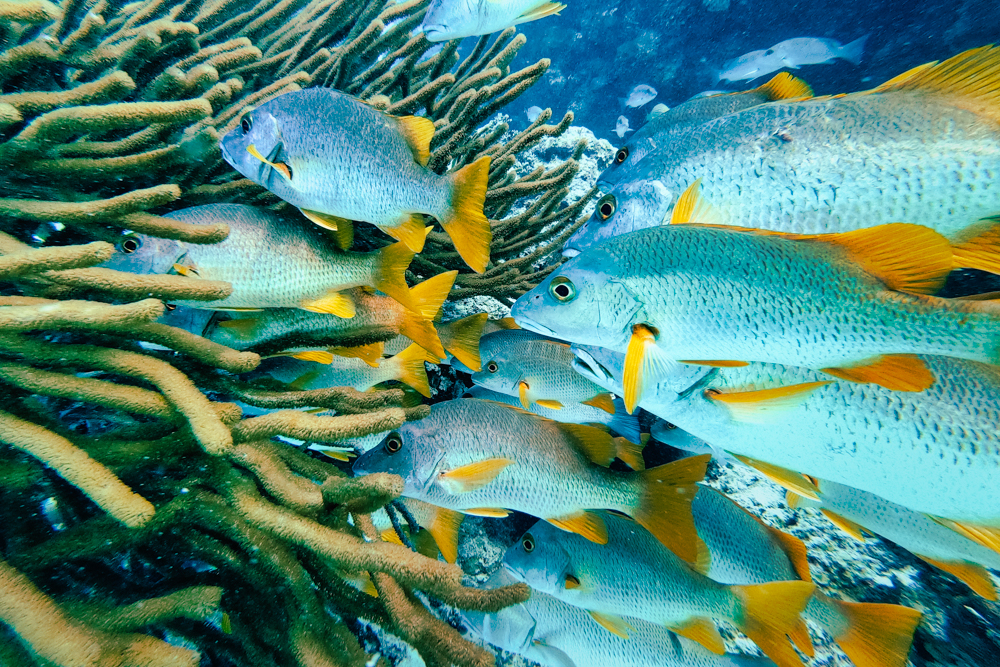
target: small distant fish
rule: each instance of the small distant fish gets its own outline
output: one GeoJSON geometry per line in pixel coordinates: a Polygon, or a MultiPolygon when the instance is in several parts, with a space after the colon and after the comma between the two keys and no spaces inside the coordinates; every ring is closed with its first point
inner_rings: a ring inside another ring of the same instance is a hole
{"type": "Polygon", "coordinates": [[[536,20],[559,13],[567,5],[547,0],[494,0],[471,2],[467,0],[432,0],[427,10],[421,27],[427,40],[435,42],[489,34],[503,30],[511,26],[536,20]]]}
{"type": "Polygon", "coordinates": [[[543,111],[543,109],[537,106],[532,106],[524,110],[529,122],[535,122],[539,116],[543,111]]]}
{"type": "Polygon", "coordinates": [[[868,34],[843,46],[838,40],[823,38],[795,38],[783,41],[770,48],[780,58],[786,67],[795,68],[804,65],[828,63],[836,59],[844,59],[856,65],[860,64],[868,34]]]}
{"type": "Polygon", "coordinates": [[[630,108],[634,108],[641,107],[655,98],[658,94],[655,88],[646,84],[639,84],[632,89],[627,97],[623,99],[624,105],[630,108]]]}
{"type": "Polygon", "coordinates": [[[749,52],[726,62],[717,76],[717,80],[737,81],[754,79],[776,71],[786,66],[780,56],[775,54],[773,50],[768,49],[749,52]]]}
{"type": "Polygon", "coordinates": [[[416,253],[422,250],[426,234],[424,214],[434,216],[451,238],[460,256],[476,271],[482,273],[489,260],[490,226],[483,211],[490,163],[488,155],[450,174],[439,175],[427,168],[435,125],[429,118],[416,116],[395,117],[378,110],[350,96],[328,88],[312,88],[284,93],[245,113],[238,126],[222,138],[220,145],[224,159],[239,172],[301,210],[311,221],[334,232],[341,248],[349,248],[353,239],[353,219],[372,223],[416,253]]]}
{"type": "Polygon", "coordinates": [[[619,138],[623,138],[626,133],[634,131],[629,127],[629,120],[624,116],[619,116],[617,120],[616,126],[614,131],[619,138]]]}

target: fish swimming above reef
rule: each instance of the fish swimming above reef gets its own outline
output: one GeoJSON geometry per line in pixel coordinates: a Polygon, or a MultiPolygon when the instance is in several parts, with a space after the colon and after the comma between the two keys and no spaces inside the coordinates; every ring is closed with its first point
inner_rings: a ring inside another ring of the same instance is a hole
{"type": "Polygon", "coordinates": [[[632,108],[638,108],[653,100],[658,94],[655,88],[646,84],[639,84],[632,89],[627,97],[622,99],[623,104],[627,107],[632,108]]]}
{"type": "Polygon", "coordinates": [[[700,550],[687,504],[704,474],[708,457],[695,457],[638,472],[621,472],[607,468],[616,455],[616,443],[605,431],[594,427],[554,422],[514,407],[476,399],[459,399],[432,405],[430,417],[403,424],[378,447],[358,458],[353,466],[356,474],[386,472],[404,477],[404,495],[443,507],[483,516],[504,517],[512,510],[525,512],[602,544],[608,538],[603,519],[591,509],[614,509],[633,517],[685,561],[694,563],[700,550]]]}
{"type": "Polygon", "coordinates": [[[524,111],[529,122],[534,123],[544,110],[537,106],[531,106],[524,111]]]}
{"type": "Polygon", "coordinates": [[[803,65],[822,64],[838,59],[844,59],[856,65],[860,64],[867,35],[845,45],[835,40],[826,38],[795,38],[783,41],[765,50],[753,51],[726,62],[718,76],[718,80],[736,81],[754,79],[771,73],[785,67],[795,69],[803,65]]]}
{"type": "Polygon", "coordinates": [[[421,28],[428,41],[437,42],[472,36],[479,36],[501,31],[511,26],[559,14],[567,5],[547,0],[432,0],[427,9],[421,28]]]}
{"type": "Polygon", "coordinates": [[[337,251],[328,235],[306,221],[285,218],[268,210],[239,204],[212,204],[173,211],[165,216],[191,224],[226,224],[231,228],[228,237],[217,244],[195,244],[134,234],[128,235],[118,242],[116,255],[102,266],[144,274],[178,273],[196,279],[231,282],[233,293],[224,299],[213,301],[175,301],[180,305],[219,310],[239,309],[296,308],[348,318],[355,314],[355,302],[346,290],[360,286],[375,287],[406,306],[411,305],[410,293],[403,274],[414,255],[401,242],[371,253],[337,251]]]}
{"type": "Polygon", "coordinates": [[[717,81],[726,80],[730,81],[751,80],[776,71],[785,66],[780,57],[770,49],[762,49],[749,52],[725,62],[721,71],[717,72],[717,81]]]}
{"type": "Polygon", "coordinates": [[[350,247],[353,236],[352,220],[371,222],[415,253],[422,251],[426,234],[424,215],[432,215],[450,236],[460,256],[480,274],[488,263],[491,229],[483,211],[490,163],[487,155],[451,174],[439,175],[427,168],[434,128],[432,120],[419,116],[393,117],[350,96],[324,87],[285,93],[244,114],[238,126],[220,141],[224,159],[242,174],[298,208],[312,221],[335,232],[342,249],[350,247]]]}
{"type": "Polygon", "coordinates": [[[624,116],[619,116],[617,120],[616,125],[614,132],[619,138],[623,138],[626,133],[634,131],[629,127],[629,120],[624,116]]]}

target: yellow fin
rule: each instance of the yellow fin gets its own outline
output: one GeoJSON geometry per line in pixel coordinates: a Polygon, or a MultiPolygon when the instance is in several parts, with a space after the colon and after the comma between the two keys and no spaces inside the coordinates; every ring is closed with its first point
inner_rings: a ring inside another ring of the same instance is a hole
{"type": "Polygon", "coordinates": [[[689,185],[679,197],[672,211],[669,224],[683,224],[718,225],[720,221],[717,213],[707,201],[701,197],[701,177],[689,185]]]}
{"type": "Polygon", "coordinates": [[[548,408],[550,409],[559,410],[563,408],[563,404],[557,400],[545,399],[540,399],[535,401],[536,404],[542,407],[548,408]]]}
{"type": "Polygon", "coordinates": [[[711,620],[703,617],[694,617],[680,625],[669,627],[673,632],[699,644],[717,655],[725,655],[725,645],[717,628],[711,620]]]}
{"type": "Polygon", "coordinates": [[[499,329],[508,330],[517,330],[522,328],[515,322],[513,317],[505,317],[495,321],[494,323],[499,329]]]}
{"type": "Polygon", "coordinates": [[[797,472],[762,461],[739,455],[733,455],[737,460],[758,471],[773,482],[798,495],[813,500],[819,501],[818,488],[803,475],[797,472]]]}
{"type": "Polygon", "coordinates": [[[240,338],[249,338],[262,323],[261,318],[241,318],[239,319],[234,319],[218,322],[217,326],[229,330],[236,336],[240,338]]]}
{"type": "Polygon", "coordinates": [[[695,365],[700,365],[723,368],[740,367],[744,367],[749,365],[749,362],[744,361],[726,360],[685,360],[678,363],[681,363],[695,365]]]}
{"type": "Polygon", "coordinates": [[[785,411],[800,406],[811,393],[833,381],[819,381],[763,390],[722,393],[716,390],[710,389],[705,392],[706,397],[724,405],[733,419],[740,422],[762,424],[768,423],[785,411]]]}
{"type": "Polygon", "coordinates": [[[506,467],[515,462],[505,458],[490,458],[440,473],[438,477],[438,482],[447,492],[455,494],[466,493],[482,488],[494,480],[506,467]]]}
{"type": "Polygon", "coordinates": [[[428,118],[416,116],[406,116],[404,117],[395,117],[402,135],[412,150],[415,161],[422,166],[427,166],[430,156],[430,144],[435,132],[434,122],[428,118]]]}
{"type": "Polygon", "coordinates": [[[581,588],[581,584],[580,580],[576,577],[572,575],[568,574],[565,579],[564,584],[564,588],[567,590],[572,590],[581,588]]]}
{"type": "Polygon", "coordinates": [[[327,351],[332,355],[347,358],[357,358],[363,361],[371,367],[378,367],[382,359],[384,348],[384,342],[377,342],[365,345],[352,347],[330,347],[327,351]]]}
{"type": "Polygon", "coordinates": [[[353,456],[357,456],[352,452],[346,452],[333,449],[328,450],[324,448],[323,450],[319,450],[321,454],[338,461],[349,462],[353,456]]]}
{"type": "Polygon", "coordinates": [[[801,618],[793,629],[789,631],[788,635],[798,649],[812,659],[815,655],[815,651],[807,625],[801,618]]]}
{"type": "Polygon", "coordinates": [[[879,92],[883,90],[890,90],[895,86],[919,74],[924,71],[937,65],[940,61],[932,61],[916,66],[888,80],[876,88],[868,92],[872,93],[879,92]]]}
{"type": "Polygon", "coordinates": [[[322,375],[322,371],[317,369],[318,370],[309,371],[303,374],[288,384],[288,387],[293,390],[304,390],[314,381],[322,375]]]}
{"type": "Polygon", "coordinates": [[[554,2],[546,2],[541,5],[522,14],[513,23],[518,24],[537,20],[552,15],[558,14],[568,5],[554,2]]]}
{"type": "Polygon", "coordinates": [[[575,515],[558,518],[551,518],[545,519],[551,524],[565,531],[578,534],[592,542],[603,545],[608,543],[608,537],[606,525],[602,517],[594,512],[586,511],[575,515]]]}
{"type": "Polygon", "coordinates": [[[523,381],[519,381],[518,385],[519,399],[522,406],[526,411],[529,408],[531,401],[528,395],[530,388],[527,382],[523,381]]]}
{"type": "Polygon", "coordinates": [[[789,490],[787,490],[785,497],[786,505],[791,509],[795,509],[799,507],[801,503],[802,497],[798,494],[789,490]]]}
{"type": "Polygon", "coordinates": [[[627,413],[633,414],[644,390],[647,359],[650,355],[651,350],[655,349],[656,334],[649,326],[642,324],[632,326],[632,334],[627,348],[623,376],[624,401],[627,413]]]}
{"type": "Polygon", "coordinates": [[[454,173],[448,176],[452,184],[451,205],[449,209],[438,216],[438,221],[449,236],[462,259],[477,273],[483,273],[489,261],[492,232],[490,224],[484,213],[484,207],[489,175],[490,157],[484,156],[454,173]]]}
{"type": "Polygon", "coordinates": [[[964,562],[948,562],[930,558],[919,554],[913,554],[931,565],[952,575],[964,583],[974,592],[984,598],[993,601],[998,601],[997,590],[990,575],[983,566],[974,563],[964,562]]]}
{"type": "Polygon", "coordinates": [[[639,475],[640,492],[637,504],[631,516],[680,558],[702,573],[707,571],[708,550],[696,531],[691,509],[691,503],[698,489],[697,483],[704,478],[711,455],[700,455],[685,458],[635,474],[639,475]]]}
{"type": "Polygon", "coordinates": [[[826,508],[821,508],[820,511],[825,516],[833,523],[858,541],[864,542],[865,538],[860,525],[826,508]]]}
{"type": "Polygon", "coordinates": [[[335,239],[339,248],[343,250],[349,250],[353,244],[353,221],[343,218],[316,211],[304,209],[298,209],[305,217],[319,226],[333,233],[335,239]]]}
{"type": "Polygon", "coordinates": [[[437,318],[445,301],[454,284],[459,272],[455,270],[442,273],[432,277],[422,282],[410,289],[411,300],[417,313],[426,320],[433,321],[437,318]]]}
{"type": "Polygon", "coordinates": [[[1000,528],[989,527],[963,523],[937,517],[931,517],[932,519],[987,548],[988,548],[1000,554],[1000,528]]]}
{"type": "Polygon", "coordinates": [[[288,354],[293,358],[305,361],[309,361],[327,365],[331,364],[334,356],[331,352],[324,350],[306,350],[288,354]]]}
{"type": "Polygon", "coordinates": [[[810,582],[811,580],[811,574],[809,566],[806,546],[800,539],[766,524],[761,521],[771,535],[780,545],[800,580],[810,582]]]}
{"type": "Polygon", "coordinates": [[[806,82],[786,72],[781,72],[764,84],[756,88],[754,91],[767,95],[769,100],[780,100],[809,98],[813,96],[813,90],[806,82]]]}
{"type": "Polygon", "coordinates": [[[583,402],[583,404],[588,405],[602,410],[614,416],[616,410],[612,396],[608,393],[601,393],[583,402]]]}
{"type": "Polygon", "coordinates": [[[437,507],[433,510],[433,518],[426,528],[433,537],[444,559],[450,563],[455,563],[457,559],[459,529],[464,518],[462,513],[445,508],[437,507]]]}
{"type": "Polygon", "coordinates": [[[317,299],[303,301],[300,305],[300,308],[311,312],[331,314],[346,319],[353,318],[356,313],[356,307],[353,297],[346,293],[333,291],[317,299]]]}
{"type": "Polygon", "coordinates": [[[380,227],[385,233],[401,242],[407,248],[414,253],[422,252],[426,237],[426,232],[423,217],[419,214],[403,214],[400,219],[400,223],[396,226],[390,227],[380,227]]]}
{"type": "Polygon", "coordinates": [[[991,273],[1000,274],[1000,216],[981,221],[971,226],[974,235],[959,242],[952,243],[953,268],[969,268],[983,270],[991,273]]]}
{"type": "Polygon", "coordinates": [[[894,391],[917,392],[925,390],[934,384],[935,378],[922,360],[912,354],[894,354],[892,355],[881,355],[866,363],[849,367],[833,367],[821,369],[825,373],[844,380],[861,383],[873,383],[894,391]]]}
{"type": "Polygon", "coordinates": [[[635,444],[623,437],[617,437],[613,439],[616,450],[616,457],[634,471],[641,471],[645,470],[645,466],[643,456],[643,446],[635,444]]]}
{"type": "Polygon", "coordinates": [[[379,597],[378,592],[373,582],[369,573],[365,571],[353,572],[340,571],[340,575],[343,580],[358,590],[372,597],[379,597]]]}
{"type": "Polygon", "coordinates": [[[382,531],[380,535],[383,541],[390,542],[396,544],[400,546],[405,546],[399,536],[396,532],[394,528],[389,528],[382,531]]]}
{"type": "Polygon", "coordinates": [[[588,613],[600,626],[623,639],[629,639],[628,630],[634,630],[633,626],[624,621],[620,617],[595,611],[589,609],[588,613]]]}
{"type": "Polygon", "coordinates": [[[268,160],[258,152],[254,144],[249,144],[246,149],[252,156],[271,167],[280,173],[289,181],[292,179],[292,172],[289,166],[284,163],[275,163],[268,160]]]}
{"type": "Polygon", "coordinates": [[[221,619],[220,625],[220,629],[223,633],[228,635],[232,633],[232,628],[231,619],[228,613],[223,612],[221,619]]]}
{"type": "Polygon", "coordinates": [[[418,391],[422,395],[429,398],[431,393],[425,367],[426,351],[418,345],[414,343],[384,363],[394,363],[398,364],[396,379],[418,391]]]}
{"type": "Polygon", "coordinates": [[[174,263],[171,268],[178,274],[187,277],[196,278],[201,277],[197,269],[193,267],[184,265],[178,263],[174,263]]]}
{"type": "Polygon", "coordinates": [[[904,77],[897,77],[877,88],[872,92],[884,93],[894,91],[920,91],[946,98],[950,104],[1000,123],[1000,47],[985,46],[963,52],[938,64],[913,69],[904,77]]]}
{"type": "Polygon", "coordinates": [[[581,424],[555,423],[559,430],[563,432],[574,447],[578,451],[593,463],[607,468],[615,457],[616,451],[615,442],[608,432],[602,429],[581,424]]]}
{"type": "Polygon", "coordinates": [[[799,618],[814,590],[813,583],[797,581],[793,582],[778,582],[749,586],[731,586],[730,588],[742,602],[742,608],[734,620],[737,627],[755,642],[764,653],[780,666],[802,665],[801,660],[788,641],[786,634],[794,632],[801,619],[799,618]]]}
{"type": "Polygon", "coordinates": [[[405,273],[414,255],[404,243],[396,243],[379,250],[379,258],[373,278],[373,286],[395,300],[408,309],[414,310],[409,287],[405,279],[405,273]]]}
{"type": "Polygon", "coordinates": [[[510,513],[507,509],[489,508],[473,508],[462,510],[462,513],[468,515],[492,518],[506,518],[510,513]]]}
{"type": "Polygon", "coordinates": [[[834,638],[856,667],[905,667],[912,642],[913,635],[922,615],[920,611],[901,605],[846,602],[827,598],[840,612],[846,622],[847,630],[834,638]]]}
{"type": "Polygon", "coordinates": [[[482,312],[441,325],[439,331],[444,349],[451,353],[459,361],[472,370],[477,372],[481,370],[482,364],[479,349],[479,345],[489,313],[482,312]]]}

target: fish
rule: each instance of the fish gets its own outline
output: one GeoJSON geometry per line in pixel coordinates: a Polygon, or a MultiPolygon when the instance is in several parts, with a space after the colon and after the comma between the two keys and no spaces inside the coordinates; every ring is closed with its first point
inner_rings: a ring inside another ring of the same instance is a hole
{"type": "Polygon", "coordinates": [[[814,585],[803,580],[747,586],[721,584],[700,573],[708,568],[711,553],[706,551],[706,560],[690,568],[646,530],[628,518],[607,513],[603,517],[608,533],[607,544],[600,545],[542,522],[535,523],[504,555],[505,568],[532,588],[589,611],[596,622],[610,632],[624,638],[629,636],[630,623],[622,616],[638,618],[664,626],[720,655],[726,650],[713,621],[730,622],[750,638],[779,666],[802,666],[801,662],[784,635],[801,625],[799,617],[813,593],[814,585]]]}
{"type": "Polygon", "coordinates": [[[164,216],[190,224],[226,224],[231,228],[227,238],[216,244],[194,244],[131,233],[117,243],[115,254],[103,267],[146,274],[178,273],[197,279],[225,281],[233,284],[232,294],[224,299],[208,301],[174,300],[174,304],[206,309],[223,310],[275,308],[296,308],[348,318],[356,313],[356,304],[346,290],[363,285],[377,288],[405,306],[411,306],[410,292],[403,275],[414,254],[399,243],[368,253],[338,251],[319,229],[302,221],[282,217],[268,210],[239,204],[211,204],[172,211],[164,216]]]}
{"type": "Polygon", "coordinates": [[[939,523],[928,516],[884,499],[874,494],[834,482],[812,478],[819,496],[817,501],[788,492],[789,506],[817,508],[835,524],[859,540],[864,540],[863,533],[871,533],[893,542],[930,564],[956,577],[977,594],[992,601],[998,600],[996,587],[986,568],[1000,571],[1000,554],[939,523]]]}
{"type": "MultiPolygon", "coordinates": [[[[440,552],[446,562],[455,563],[457,559],[459,532],[464,515],[458,512],[435,506],[416,499],[402,498],[397,501],[421,529],[415,533],[408,531],[407,536],[420,552],[434,560],[440,552]]],[[[392,524],[385,507],[371,514],[374,525],[378,529],[383,540],[404,545],[392,524]]],[[[401,523],[406,527],[407,522],[404,514],[401,523]]]]}
{"type": "Polygon", "coordinates": [[[624,116],[619,116],[617,120],[616,125],[614,132],[619,138],[623,138],[626,133],[634,131],[629,127],[629,120],[624,116]]]}
{"type": "Polygon", "coordinates": [[[716,459],[729,457],[726,453],[718,449],[701,439],[696,437],[666,420],[658,419],[650,426],[650,437],[658,442],[691,454],[710,454],[716,459]]]}
{"type": "Polygon", "coordinates": [[[785,40],[771,47],[769,51],[778,56],[786,67],[795,68],[805,65],[829,63],[837,59],[844,59],[855,65],[860,65],[865,45],[869,35],[866,35],[845,45],[833,39],[804,37],[785,40]]]}
{"type": "MultiPolygon", "coordinates": [[[[637,619],[630,619],[629,639],[624,639],[609,632],[593,632],[594,624],[588,612],[540,591],[532,590],[527,600],[494,612],[460,611],[463,622],[477,636],[494,645],[548,667],[637,667],[651,665],[666,667],[767,667],[775,664],[766,658],[754,658],[731,654],[720,656],[660,625],[637,619]]],[[[517,583],[517,579],[501,567],[488,580],[484,587],[491,588],[517,583]]]]}
{"type": "Polygon", "coordinates": [[[490,0],[486,2],[473,2],[469,0],[432,0],[427,9],[421,28],[427,41],[436,42],[490,34],[501,31],[511,26],[540,19],[552,15],[558,15],[567,5],[547,0],[490,0]]]}
{"type": "Polygon", "coordinates": [[[969,50],[941,63],[917,67],[867,92],[757,105],[689,128],[645,155],[628,174],[629,180],[659,180],[673,198],[671,205],[686,204],[672,221],[736,226],[794,233],[837,233],[897,222],[925,225],[945,236],[953,246],[953,266],[1000,273],[997,251],[1000,246],[1000,184],[993,176],[1000,171],[1000,46],[969,50]]]}
{"type": "Polygon", "coordinates": [[[760,86],[748,90],[703,97],[696,96],[675,107],[664,111],[642,127],[624,144],[617,150],[612,163],[598,178],[598,186],[605,190],[618,183],[628,179],[638,164],[645,156],[659,148],[674,141],[676,136],[709,121],[759,105],[780,100],[812,98],[812,88],[804,81],[787,73],[780,73],[760,86]]]}
{"type": "MultiPolygon", "coordinates": [[[[453,363],[456,358],[460,364],[470,368],[480,368],[479,343],[488,318],[488,313],[478,313],[459,319],[437,324],[437,332],[444,352],[439,353],[429,350],[437,358],[436,362],[427,359],[433,363],[453,363]]],[[[384,345],[384,354],[395,354],[405,349],[413,340],[403,333],[395,338],[386,341],[384,345]]]]}
{"type": "Polygon", "coordinates": [[[449,236],[462,259],[479,274],[483,272],[489,260],[491,229],[483,210],[491,161],[487,155],[455,172],[440,176],[427,168],[435,125],[430,118],[415,116],[397,117],[384,113],[349,95],[327,88],[311,88],[282,94],[243,114],[239,125],[222,138],[220,145],[224,159],[236,170],[297,208],[311,221],[333,232],[341,248],[349,248],[353,238],[353,219],[372,223],[415,253],[422,251],[426,234],[424,215],[433,216],[449,236]]]}
{"type": "Polygon", "coordinates": [[[551,340],[526,331],[515,330],[490,333],[479,340],[479,352],[484,364],[478,373],[460,363],[453,364],[457,369],[471,374],[472,381],[477,385],[512,396],[518,396],[522,407],[528,409],[533,404],[558,410],[571,404],[583,404],[599,408],[611,414],[615,412],[613,398],[600,386],[582,377],[571,368],[574,357],[567,344],[551,340]]]}
{"type": "Polygon", "coordinates": [[[627,97],[622,99],[623,104],[627,107],[632,108],[640,107],[653,100],[658,94],[655,88],[646,84],[638,84],[630,91],[627,97]]]}
{"type": "MultiPolygon", "coordinates": [[[[615,410],[614,414],[593,406],[580,403],[564,405],[561,409],[548,408],[533,402],[528,408],[530,412],[555,421],[568,423],[606,426],[632,443],[641,443],[640,424],[636,415],[629,415],[624,408],[624,404],[619,397],[614,400],[615,410]]],[[[465,393],[466,397],[494,401],[517,407],[522,406],[519,397],[498,392],[479,386],[474,386],[465,393]]],[[[710,453],[708,449],[698,453],[710,453]]],[[[622,453],[618,453],[618,458],[622,457],[622,453]]]]}
{"type": "MultiPolygon", "coordinates": [[[[983,546],[1000,553],[1000,494],[994,474],[1000,462],[1000,435],[994,426],[1000,419],[1000,371],[996,367],[947,357],[921,356],[920,360],[938,380],[923,392],[897,392],[876,385],[826,379],[825,374],[801,368],[758,363],[729,368],[690,366],[662,376],[640,403],[642,408],[717,448],[740,456],[855,488],[931,517],[983,546]]],[[[575,347],[574,369],[613,392],[620,385],[625,355],[601,348],[575,347]]]]}
{"type": "Polygon", "coordinates": [[[531,106],[526,109],[525,113],[530,123],[534,123],[544,110],[537,106],[531,106]]]}
{"type": "Polygon", "coordinates": [[[717,81],[725,80],[730,81],[751,80],[776,71],[786,66],[783,62],[781,56],[777,54],[771,49],[762,49],[749,52],[725,62],[722,66],[722,70],[717,73],[717,81]]]}
{"type": "Polygon", "coordinates": [[[563,256],[571,258],[609,238],[660,224],[665,218],[669,219],[674,197],[660,180],[641,179],[640,180],[621,182],[596,202],[594,211],[584,224],[571,235],[562,248],[563,256]]]}
{"type": "Polygon", "coordinates": [[[353,468],[356,475],[384,472],[402,476],[405,496],[469,514],[497,517],[507,516],[509,510],[521,511],[598,542],[607,541],[605,523],[594,509],[613,509],[632,516],[685,561],[696,562],[700,551],[687,503],[705,472],[708,457],[695,457],[638,472],[607,469],[616,454],[616,444],[605,431],[593,427],[555,422],[507,405],[471,398],[435,403],[428,418],[404,424],[386,438],[382,445],[356,459],[353,468]]]}
{"type": "Polygon", "coordinates": [[[916,354],[951,356],[991,364],[1000,363],[1000,304],[985,302],[949,300],[926,295],[940,289],[952,267],[951,248],[943,236],[917,225],[893,224],[838,234],[798,236],[731,228],[684,224],[650,228],[613,238],[569,260],[514,304],[511,314],[522,328],[575,343],[597,345],[626,353],[623,397],[630,412],[635,406],[646,379],[675,362],[722,366],[741,365],[754,361],[822,370],[822,383],[837,378],[919,393],[936,380],[916,354]]]}

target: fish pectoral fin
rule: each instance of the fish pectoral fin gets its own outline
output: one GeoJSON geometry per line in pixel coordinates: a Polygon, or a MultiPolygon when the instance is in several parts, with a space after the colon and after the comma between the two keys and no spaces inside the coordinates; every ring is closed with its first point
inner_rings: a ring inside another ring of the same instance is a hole
{"type": "Polygon", "coordinates": [[[958,268],[973,268],[1000,275],[1000,215],[982,220],[964,229],[961,240],[956,240],[952,245],[953,267],[958,268]]]}
{"type": "Polygon", "coordinates": [[[433,516],[427,529],[432,536],[445,560],[450,563],[455,563],[457,559],[459,529],[464,518],[463,513],[445,508],[438,507],[433,510],[433,516]]]}
{"type": "MultiPolygon", "coordinates": [[[[541,640],[532,640],[532,651],[537,654],[542,658],[541,663],[555,667],[587,667],[583,665],[578,665],[564,652],[556,647],[550,646],[541,640]]],[[[532,660],[536,659],[532,656],[532,660]]]]}
{"type": "Polygon", "coordinates": [[[322,371],[317,369],[318,370],[309,371],[303,374],[288,384],[289,389],[298,391],[300,390],[304,390],[314,381],[322,375],[322,371]]]}
{"type": "Polygon", "coordinates": [[[613,398],[610,393],[602,393],[582,402],[584,405],[588,405],[602,410],[611,415],[615,414],[616,410],[613,398]]]}
{"type": "Polygon", "coordinates": [[[485,325],[488,319],[488,314],[484,312],[468,316],[459,320],[453,321],[441,326],[442,343],[445,349],[466,366],[476,372],[481,371],[482,363],[479,350],[479,343],[484,331],[485,325]]]}
{"type": "Polygon", "coordinates": [[[530,387],[528,383],[522,380],[518,382],[518,396],[523,409],[527,410],[532,402],[529,392],[530,392],[530,387]]]}
{"type": "Polygon", "coordinates": [[[480,489],[491,482],[514,461],[506,458],[490,458],[440,473],[438,477],[438,482],[447,492],[455,494],[466,493],[480,489]]]}
{"type": "Polygon", "coordinates": [[[292,171],[289,165],[279,162],[278,163],[272,162],[259,153],[254,144],[249,144],[246,149],[252,156],[279,172],[288,180],[291,181],[292,177],[292,171]]]}
{"type": "Polygon", "coordinates": [[[844,517],[826,508],[821,508],[820,511],[825,516],[833,523],[842,530],[858,541],[864,542],[865,538],[863,532],[863,527],[859,524],[844,517]]]}
{"type": "Polygon", "coordinates": [[[427,234],[423,216],[418,213],[403,213],[399,219],[399,224],[392,227],[380,226],[380,229],[393,238],[403,243],[413,253],[422,252],[427,234]]]}
{"type": "Polygon", "coordinates": [[[623,639],[629,639],[628,631],[635,628],[618,616],[599,612],[590,609],[588,613],[600,626],[612,633],[623,639]]]}
{"type": "Polygon", "coordinates": [[[551,409],[558,410],[563,409],[563,404],[557,400],[547,399],[539,399],[534,402],[539,406],[551,409]]]}
{"type": "Polygon", "coordinates": [[[310,361],[322,364],[329,365],[332,363],[334,354],[326,350],[307,350],[288,354],[293,358],[305,361],[310,361]]]}
{"type": "Polygon", "coordinates": [[[717,655],[722,655],[726,652],[724,642],[716,626],[710,619],[702,617],[695,617],[682,624],[668,627],[675,633],[699,644],[717,655]]]}
{"type": "Polygon", "coordinates": [[[832,381],[819,381],[769,389],[752,391],[723,393],[713,389],[706,390],[705,397],[725,406],[734,421],[756,424],[767,424],[777,419],[786,411],[801,406],[810,394],[822,387],[832,383],[832,381]]]}
{"type": "MultiPolygon", "coordinates": [[[[380,364],[382,360],[384,349],[384,342],[377,342],[370,344],[352,347],[332,347],[327,350],[331,355],[347,358],[356,358],[361,360],[370,366],[377,368],[380,364]]],[[[331,363],[332,361],[324,363],[331,363]]]]}
{"type": "Polygon", "coordinates": [[[792,470],[740,455],[733,455],[737,460],[756,470],[769,479],[789,491],[812,500],[819,500],[818,488],[802,474],[792,470]]]}
{"type": "Polygon", "coordinates": [[[573,590],[581,588],[581,583],[579,579],[573,575],[567,574],[564,581],[564,588],[567,590],[573,590]]]}
{"type": "Polygon", "coordinates": [[[873,383],[894,391],[915,392],[924,391],[934,384],[935,378],[924,362],[915,355],[907,354],[879,355],[860,364],[847,367],[836,367],[822,368],[823,372],[841,379],[859,383],[873,383]]]}
{"type": "Polygon", "coordinates": [[[348,250],[352,246],[354,234],[353,227],[353,221],[348,219],[312,210],[299,208],[300,212],[308,219],[322,228],[332,232],[337,242],[338,247],[342,250],[348,250]]]}
{"type": "Polygon", "coordinates": [[[427,166],[430,156],[430,144],[435,132],[434,123],[429,118],[417,116],[405,116],[403,117],[395,117],[402,135],[413,153],[414,160],[422,166],[427,166]]]}
{"type": "Polygon", "coordinates": [[[613,439],[605,429],[580,424],[556,423],[556,427],[564,434],[577,451],[587,458],[590,462],[603,467],[608,467],[616,454],[616,447],[613,439]]]}
{"type": "Polygon", "coordinates": [[[675,204],[668,224],[691,224],[717,226],[721,225],[721,218],[718,212],[701,194],[702,184],[702,179],[698,178],[686,188],[675,204]]]}
{"type": "Polygon", "coordinates": [[[173,271],[177,274],[187,277],[195,278],[199,278],[200,274],[196,267],[174,263],[172,266],[173,271]]]}
{"type": "Polygon", "coordinates": [[[991,576],[983,566],[974,563],[964,562],[947,562],[917,554],[913,554],[929,564],[954,576],[965,584],[977,594],[986,599],[993,601],[998,601],[997,591],[991,576]]]}
{"type": "Polygon", "coordinates": [[[595,512],[585,511],[578,514],[557,518],[545,519],[551,524],[565,531],[577,534],[597,544],[607,544],[608,540],[607,527],[602,517],[595,512]]]}
{"type": "Polygon", "coordinates": [[[229,330],[238,338],[250,338],[254,332],[262,323],[261,318],[241,318],[223,321],[218,323],[217,326],[229,330]]]}
{"type": "Polygon", "coordinates": [[[494,518],[506,518],[510,513],[507,509],[491,508],[472,508],[462,510],[462,513],[467,515],[494,518]]]}
{"type": "Polygon", "coordinates": [[[677,362],[680,363],[694,365],[701,365],[722,368],[729,368],[744,367],[749,365],[749,362],[732,360],[684,360],[677,362]]]}
{"type": "Polygon", "coordinates": [[[938,517],[931,516],[932,519],[962,535],[995,552],[1000,553],[1000,528],[964,523],[938,517]]]}
{"type": "Polygon", "coordinates": [[[811,98],[813,94],[812,88],[804,81],[786,72],[780,72],[770,80],[756,89],[757,92],[767,95],[770,101],[783,100],[798,100],[811,98]]]}
{"type": "Polygon", "coordinates": [[[677,362],[670,359],[656,346],[656,334],[654,329],[646,324],[637,324],[632,327],[632,334],[627,349],[623,376],[624,394],[623,398],[627,413],[632,414],[641,398],[647,382],[654,381],[659,377],[668,373],[674,368],[677,362]]]}
{"type": "Polygon", "coordinates": [[[537,20],[552,15],[556,15],[560,13],[562,9],[565,9],[567,5],[554,2],[546,2],[522,14],[513,23],[518,24],[537,20]]]}
{"type": "Polygon", "coordinates": [[[348,293],[333,291],[317,299],[307,300],[300,303],[300,308],[312,312],[330,314],[346,319],[353,318],[356,313],[356,306],[354,300],[348,293]]]}

